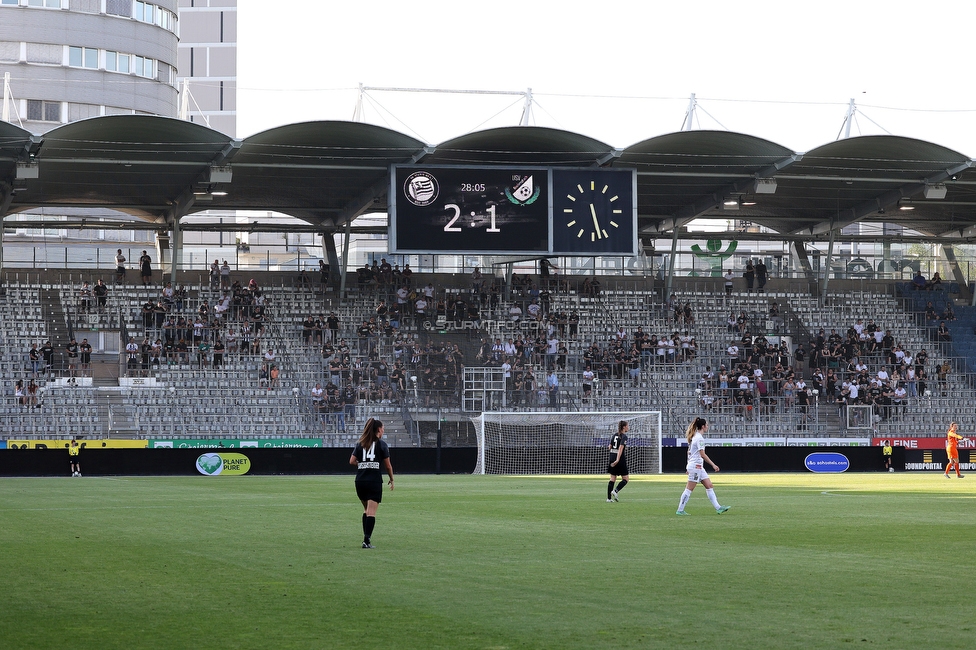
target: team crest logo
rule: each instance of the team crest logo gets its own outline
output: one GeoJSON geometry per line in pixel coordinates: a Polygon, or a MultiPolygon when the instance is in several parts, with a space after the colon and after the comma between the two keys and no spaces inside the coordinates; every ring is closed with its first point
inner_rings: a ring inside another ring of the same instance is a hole
{"type": "Polygon", "coordinates": [[[516,205],[530,205],[536,201],[539,197],[541,192],[541,188],[534,186],[534,179],[531,174],[521,178],[516,178],[517,182],[514,188],[506,188],[505,192],[506,196],[510,202],[516,205]]]}
{"type": "Polygon", "coordinates": [[[427,206],[435,201],[439,193],[439,187],[436,179],[429,172],[423,171],[418,171],[410,175],[405,181],[403,190],[406,197],[410,202],[419,207],[427,206]]]}

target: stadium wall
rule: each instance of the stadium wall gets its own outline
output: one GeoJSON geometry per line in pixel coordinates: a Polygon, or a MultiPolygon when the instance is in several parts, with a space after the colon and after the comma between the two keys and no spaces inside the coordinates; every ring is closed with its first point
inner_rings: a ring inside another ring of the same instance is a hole
{"type": "MultiPolygon", "coordinates": [[[[709,446],[707,454],[722,469],[723,473],[740,472],[801,472],[810,471],[804,461],[813,454],[840,455],[847,459],[849,465],[845,471],[862,472],[881,471],[884,467],[882,447],[820,446],[730,447],[709,446]]],[[[687,447],[663,447],[662,468],[664,473],[682,473],[686,472],[687,447]]],[[[905,448],[894,447],[891,464],[897,469],[905,468],[905,448]]]]}
{"type": "MultiPolygon", "coordinates": [[[[265,475],[336,474],[354,474],[355,470],[348,464],[351,448],[260,448],[238,449],[194,448],[172,449],[84,449],[78,456],[84,476],[126,476],[201,475],[196,468],[196,461],[202,454],[228,452],[245,456],[251,461],[248,474],[265,475]]],[[[69,476],[69,457],[64,449],[7,449],[0,452],[0,476],[69,476]]],[[[402,448],[392,447],[391,460],[396,474],[433,474],[436,470],[436,448],[402,448]]],[[[473,473],[477,457],[477,448],[442,448],[441,453],[441,473],[473,473]]]]}
{"type": "MultiPolygon", "coordinates": [[[[350,450],[346,448],[250,448],[246,449],[214,448],[150,449],[109,448],[83,450],[79,457],[85,476],[199,475],[194,464],[201,454],[216,452],[232,452],[246,455],[251,463],[248,474],[262,475],[311,474],[352,474],[348,461],[350,450]]],[[[709,449],[710,457],[727,473],[752,472],[809,472],[806,462],[811,455],[841,455],[847,461],[846,471],[857,472],[884,471],[884,460],[881,447],[714,447],[709,449]]],[[[64,449],[0,449],[0,477],[25,476],[66,476],[68,472],[68,455],[64,449]]],[[[404,448],[392,447],[391,456],[396,474],[434,474],[436,470],[436,448],[404,448]]],[[[916,450],[894,447],[892,464],[896,471],[940,471],[945,467],[946,455],[944,450],[916,450]]],[[[477,447],[446,447],[441,450],[441,474],[473,473],[477,458],[477,447]]],[[[681,474],[685,472],[686,448],[664,447],[662,451],[662,466],[665,474],[681,474]]],[[[969,450],[960,450],[961,469],[976,470],[976,460],[969,450]]]]}

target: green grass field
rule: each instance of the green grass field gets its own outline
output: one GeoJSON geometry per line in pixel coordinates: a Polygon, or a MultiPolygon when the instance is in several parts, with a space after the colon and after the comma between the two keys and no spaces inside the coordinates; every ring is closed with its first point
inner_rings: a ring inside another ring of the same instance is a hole
{"type": "Polygon", "coordinates": [[[970,581],[976,566],[976,477],[950,481],[932,474],[827,474],[715,475],[716,491],[730,512],[717,517],[699,486],[688,507],[691,517],[674,516],[683,476],[635,477],[616,504],[606,504],[604,477],[400,476],[380,507],[372,550],[361,550],[361,512],[350,477],[0,479],[0,648],[592,648],[703,647],[707,648],[974,647],[970,581]]]}

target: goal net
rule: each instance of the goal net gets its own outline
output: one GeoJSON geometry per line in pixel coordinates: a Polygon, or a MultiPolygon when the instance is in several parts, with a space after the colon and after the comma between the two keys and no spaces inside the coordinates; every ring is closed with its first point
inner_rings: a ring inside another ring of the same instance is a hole
{"type": "Polygon", "coordinates": [[[617,432],[619,420],[626,420],[629,424],[626,460],[631,474],[661,474],[661,412],[485,412],[474,420],[478,441],[478,459],[474,474],[592,474],[605,473],[610,453],[608,447],[612,435],[617,432]]]}

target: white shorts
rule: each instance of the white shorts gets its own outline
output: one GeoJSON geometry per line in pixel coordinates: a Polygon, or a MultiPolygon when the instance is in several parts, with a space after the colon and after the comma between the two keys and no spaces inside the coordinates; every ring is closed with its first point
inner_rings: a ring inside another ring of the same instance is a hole
{"type": "Polygon", "coordinates": [[[696,466],[688,467],[688,480],[692,482],[701,482],[709,478],[708,474],[703,466],[696,466]]]}

